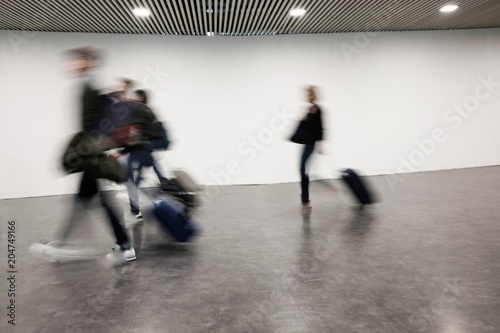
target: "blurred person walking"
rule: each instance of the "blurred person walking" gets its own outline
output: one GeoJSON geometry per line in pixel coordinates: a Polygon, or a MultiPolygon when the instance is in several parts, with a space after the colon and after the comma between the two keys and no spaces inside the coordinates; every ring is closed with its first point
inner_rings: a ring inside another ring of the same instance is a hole
{"type": "Polygon", "coordinates": [[[323,139],[323,130],[322,113],[320,107],[316,104],[317,98],[317,87],[310,85],[305,88],[307,102],[310,104],[305,115],[304,115],[291,139],[292,142],[304,145],[300,160],[301,194],[301,202],[304,208],[312,208],[309,192],[309,176],[307,172],[307,165],[308,161],[315,149],[316,146],[320,153],[321,149],[320,143],[323,139]]]}
{"type": "Polygon", "coordinates": [[[82,47],[69,51],[70,58],[69,68],[81,82],[81,97],[79,101],[81,116],[81,130],[74,138],[70,144],[74,146],[77,157],[74,170],[67,170],[72,162],[66,152],[63,163],[66,170],[70,173],[82,172],[82,176],[77,194],[75,196],[71,215],[61,233],[58,241],[46,245],[32,244],[31,251],[42,256],[46,259],[67,260],[86,258],[77,250],[72,250],[67,248],[69,237],[78,225],[82,223],[90,206],[92,199],[98,195],[101,205],[105,210],[109,224],[113,231],[116,241],[116,245],[111,253],[105,257],[109,264],[114,265],[136,260],[136,254],[129,237],[118,214],[106,194],[101,191],[98,182],[98,178],[106,178],[116,180],[122,176],[112,176],[103,174],[110,170],[104,167],[115,166],[103,152],[107,149],[104,143],[105,134],[101,128],[104,115],[102,97],[93,86],[93,72],[99,63],[99,52],[91,47],[82,47]],[[100,146],[97,150],[97,154],[79,154],[87,149],[91,149],[100,146]]]}
{"type": "Polygon", "coordinates": [[[135,114],[141,118],[141,122],[144,126],[142,127],[140,135],[141,139],[137,144],[126,147],[122,150],[113,154],[115,158],[128,154],[127,165],[128,180],[126,184],[127,186],[128,198],[130,205],[130,212],[134,217],[131,223],[127,224],[127,228],[143,221],[143,215],[140,209],[139,198],[139,187],[142,180],[142,172],[145,167],[152,167],[157,175],[161,185],[169,182],[165,176],[163,170],[153,155],[154,150],[167,149],[169,143],[164,128],[157,119],[153,111],[147,106],[148,98],[146,91],[139,89],[135,91],[131,100],[138,104],[130,108],[136,111],[135,114]]]}

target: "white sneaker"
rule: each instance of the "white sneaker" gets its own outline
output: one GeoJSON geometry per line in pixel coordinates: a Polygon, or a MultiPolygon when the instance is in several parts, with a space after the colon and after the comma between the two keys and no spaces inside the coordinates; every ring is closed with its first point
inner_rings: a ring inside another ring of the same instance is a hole
{"type": "Polygon", "coordinates": [[[46,260],[52,262],[57,262],[57,260],[53,258],[50,252],[51,249],[52,248],[45,244],[35,243],[29,247],[29,253],[44,260],[46,260]]]}
{"type": "Polygon", "coordinates": [[[105,261],[106,259],[106,265],[111,267],[112,266],[117,266],[136,260],[136,253],[134,248],[132,246],[131,248],[127,250],[123,250],[120,246],[116,245],[113,249],[112,252],[107,255],[105,261]]]}
{"type": "Polygon", "coordinates": [[[94,259],[98,256],[98,252],[94,250],[81,248],[63,248],[56,246],[61,243],[55,242],[50,243],[46,244],[35,243],[30,246],[29,251],[32,255],[36,256],[48,261],[54,262],[65,261],[88,260],[94,259]]]}

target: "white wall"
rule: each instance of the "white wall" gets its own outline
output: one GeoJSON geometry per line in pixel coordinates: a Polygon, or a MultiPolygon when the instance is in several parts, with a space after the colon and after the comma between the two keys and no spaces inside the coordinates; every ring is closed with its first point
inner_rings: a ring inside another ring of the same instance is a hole
{"type": "MultiPolygon", "coordinates": [[[[75,82],[68,78],[62,67],[62,52],[66,49],[90,44],[105,47],[107,57],[99,73],[101,86],[109,86],[115,77],[127,77],[138,80],[151,91],[153,105],[160,118],[166,119],[176,141],[174,149],[167,153],[162,161],[164,168],[185,167],[203,184],[225,183],[238,184],[269,183],[297,181],[299,146],[285,141],[295,126],[295,120],[304,110],[302,87],[307,83],[321,86],[321,102],[325,115],[329,150],[338,166],[355,167],[367,175],[492,165],[500,164],[499,131],[500,84],[481,88],[480,77],[500,83],[500,29],[483,30],[362,34],[343,34],[255,37],[196,37],[0,32],[0,94],[1,106],[0,141],[2,156],[0,198],[74,193],[78,176],[64,176],[58,169],[58,159],[68,136],[76,130],[78,121],[75,98],[75,82]],[[460,116],[452,108],[465,102],[470,111],[460,116]],[[442,139],[439,143],[428,143],[435,129],[442,139]],[[252,146],[252,137],[257,138],[257,146],[252,146]],[[227,174],[228,162],[234,175],[227,174]],[[418,142],[425,142],[424,148],[419,148],[418,142]]],[[[313,167],[320,176],[329,174],[326,165],[313,167]]]]}

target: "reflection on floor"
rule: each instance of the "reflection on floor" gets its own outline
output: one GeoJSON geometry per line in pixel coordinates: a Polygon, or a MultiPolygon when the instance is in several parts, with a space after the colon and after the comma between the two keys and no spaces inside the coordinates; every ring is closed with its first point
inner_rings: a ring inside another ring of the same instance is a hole
{"type": "MultiPolygon", "coordinates": [[[[308,213],[299,206],[299,184],[288,184],[208,188],[195,218],[203,232],[191,245],[170,244],[151,217],[146,217],[144,225],[134,230],[138,260],[118,269],[107,269],[97,260],[57,264],[40,261],[27,253],[29,245],[42,239],[51,239],[70,209],[71,196],[0,200],[0,210],[3,276],[7,270],[6,234],[8,220],[16,220],[17,290],[16,298],[17,310],[16,327],[6,324],[6,304],[2,304],[1,332],[96,332],[116,333],[129,332],[256,332],[309,333],[344,332],[499,332],[500,321],[500,168],[492,167],[405,175],[394,184],[395,179],[382,176],[368,178],[382,202],[360,211],[339,180],[332,181],[334,190],[315,182],[311,187],[313,209],[308,213]]],[[[112,246],[112,239],[101,211],[95,211],[90,222],[83,221],[82,239],[105,252],[112,246]]],[[[8,286],[3,277],[0,292],[6,296],[8,286]]]]}

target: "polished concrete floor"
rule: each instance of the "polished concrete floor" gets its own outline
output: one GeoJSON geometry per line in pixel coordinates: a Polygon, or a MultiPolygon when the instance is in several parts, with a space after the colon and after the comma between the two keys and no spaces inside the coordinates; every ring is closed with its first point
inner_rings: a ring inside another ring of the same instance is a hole
{"type": "MultiPolygon", "coordinates": [[[[128,332],[217,333],[250,332],[308,333],[347,332],[424,332],[453,333],[500,332],[500,167],[492,167],[405,175],[391,188],[386,177],[370,177],[369,181],[377,191],[380,202],[364,210],[358,210],[350,195],[338,180],[332,181],[335,191],[321,183],[311,185],[313,207],[310,215],[300,209],[298,184],[289,184],[209,188],[195,217],[203,233],[190,244],[182,246],[170,243],[150,217],[142,227],[134,230],[138,260],[118,269],[105,268],[101,260],[54,264],[37,259],[27,252],[29,245],[42,239],[50,240],[69,211],[71,198],[67,196],[6,200],[0,201],[2,281],[0,287],[2,298],[0,332],[42,332],[46,333],[93,332],[119,333],[128,332]],[[7,267],[6,236],[8,220],[16,220],[16,327],[7,324],[7,267]]],[[[96,211],[81,236],[102,250],[104,255],[113,242],[101,212],[96,211]]]]}

